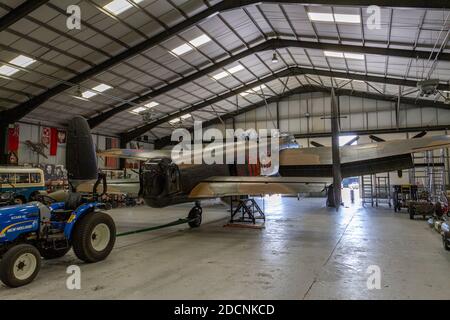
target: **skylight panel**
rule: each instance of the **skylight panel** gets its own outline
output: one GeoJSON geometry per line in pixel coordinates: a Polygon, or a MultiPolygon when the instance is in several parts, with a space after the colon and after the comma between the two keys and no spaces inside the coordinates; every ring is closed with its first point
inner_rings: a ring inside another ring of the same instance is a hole
{"type": "Polygon", "coordinates": [[[240,94],[242,96],[247,96],[249,94],[256,93],[257,91],[261,91],[266,88],[267,88],[266,85],[262,85],[255,87],[240,94]]]}
{"type": "Polygon", "coordinates": [[[355,24],[357,23],[361,23],[361,16],[358,14],[339,14],[311,12],[308,12],[309,19],[312,21],[319,22],[326,22],[347,23],[355,24]]]}
{"type": "Polygon", "coordinates": [[[361,16],[357,14],[336,14],[335,12],[334,17],[335,21],[338,23],[361,23],[361,16]]]}
{"type": "Polygon", "coordinates": [[[132,113],[138,114],[142,112],[147,110],[147,108],[143,107],[139,107],[134,109],[133,108],[132,113]]]}
{"type": "Polygon", "coordinates": [[[218,80],[219,80],[237,72],[238,72],[244,69],[244,67],[240,64],[236,66],[231,68],[226,71],[221,72],[213,76],[213,79],[218,80]]]}
{"type": "Polygon", "coordinates": [[[342,58],[360,60],[364,60],[365,58],[364,54],[359,54],[349,53],[330,51],[324,51],[324,55],[328,57],[342,58]]]}
{"type": "Polygon", "coordinates": [[[103,8],[112,13],[116,15],[118,15],[132,7],[132,4],[125,0],[113,0],[113,1],[104,6],[103,8]]]}
{"type": "Polygon", "coordinates": [[[202,35],[190,41],[190,44],[194,46],[194,47],[198,47],[211,41],[211,39],[205,34],[202,35]]]}
{"type": "Polygon", "coordinates": [[[224,71],[222,72],[221,72],[213,76],[213,77],[215,80],[219,80],[228,76],[229,74],[228,72],[224,71]]]}
{"type": "Polygon", "coordinates": [[[232,74],[233,74],[240,71],[244,69],[244,67],[243,66],[239,64],[239,65],[236,66],[226,70],[228,71],[228,72],[232,74]]]}
{"type": "MultiPolygon", "coordinates": [[[[112,88],[111,86],[104,84],[100,84],[93,88],[92,89],[99,92],[103,92],[112,88]]],[[[91,91],[89,90],[82,93],[82,97],[88,99],[98,94],[97,92],[91,91]]]]}
{"type": "MultiPolygon", "coordinates": [[[[103,7],[105,9],[115,15],[118,15],[133,7],[133,6],[129,1],[125,0],[114,0],[109,3],[103,7]]],[[[143,1],[144,0],[131,0],[135,3],[139,3],[143,1]]]]}
{"type": "Polygon", "coordinates": [[[19,55],[19,56],[10,61],[10,63],[24,68],[34,63],[36,60],[30,58],[22,55],[19,55]]]}
{"type": "Polygon", "coordinates": [[[112,88],[111,86],[105,84],[101,84],[97,86],[92,89],[98,91],[100,92],[103,92],[112,88]]]}
{"type": "Polygon", "coordinates": [[[328,51],[324,51],[324,55],[327,57],[344,58],[344,54],[342,52],[328,51]]]}
{"type": "Polygon", "coordinates": [[[82,93],[82,97],[88,99],[96,95],[97,95],[97,93],[90,91],[86,91],[82,93]]]}
{"type": "Polygon", "coordinates": [[[157,106],[160,104],[157,102],[151,102],[147,104],[146,103],[145,107],[150,108],[152,108],[157,106]]]}
{"type": "Polygon", "coordinates": [[[188,52],[194,49],[190,46],[186,43],[185,43],[181,45],[172,50],[171,52],[178,56],[179,56],[188,52]]]}
{"type": "Polygon", "coordinates": [[[20,71],[19,69],[5,65],[4,65],[0,67],[0,75],[9,76],[10,76],[20,71]]]}
{"type": "Polygon", "coordinates": [[[308,12],[308,15],[311,21],[328,22],[334,22],[334,19],[333,14],[329,13],[322,13],[312,12],[308,12]]]}
{"type": "Polygon", "coordinates": [[[345,58],[349,59],[364,60],[365,58],[364,54],[358,54],[348,53],[344,53],[345,58]]]}

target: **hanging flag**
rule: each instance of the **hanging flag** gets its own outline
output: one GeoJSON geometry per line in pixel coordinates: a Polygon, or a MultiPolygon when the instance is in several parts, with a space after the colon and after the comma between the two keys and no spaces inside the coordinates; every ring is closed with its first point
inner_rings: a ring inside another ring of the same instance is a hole
{"type": "Polygon", "coordinates": [[[58,140],[58,130],[55,128],[51,128],[50,133],[50,156],[56,156],[57,152],[58,140]]]}
{"type": "Polygon", "coordinates": [[[48,147],[50,144],[51,128],[47,127],[43,127],[42,130],[41,143],[48,147]]]}
{"type": "Polygon", "coordinates": [[[58,130],[58,143],[61,144],[66,144],[66,131],[64,130],[58,130]]]}
{"type": "MultiPolygon", "coordinates": [[[[108,168],[113,169],[117,169],[119,166],[119,162],[117,158],[107,157],[105,159],[105,166],[108,168]]],[[[112,138],[106,137],[106,150],[116,148],[119,146],[119,140],[115,138],[112,138]]]]}
{"type": "Polygon", "coordinates": [[[15,152],[17,153],[19,146],[19,125],[17,124],[15,124],[13,128],[8,128],[8,152],[15,152]]]}

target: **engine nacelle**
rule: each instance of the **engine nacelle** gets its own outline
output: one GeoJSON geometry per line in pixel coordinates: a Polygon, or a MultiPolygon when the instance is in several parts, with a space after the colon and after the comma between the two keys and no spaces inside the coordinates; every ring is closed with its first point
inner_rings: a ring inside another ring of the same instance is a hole
{"type": "Polygon", "coordinates": [[[163,198],[181,192],[180,172],[178,166],[171,161],[171,159],[165,158],[159,158],[157,159],[149,159],[143,166],[141,176],[143,188],[142,192],[145,199],[152,198],[154,199],[159,198],[163,198]]]}

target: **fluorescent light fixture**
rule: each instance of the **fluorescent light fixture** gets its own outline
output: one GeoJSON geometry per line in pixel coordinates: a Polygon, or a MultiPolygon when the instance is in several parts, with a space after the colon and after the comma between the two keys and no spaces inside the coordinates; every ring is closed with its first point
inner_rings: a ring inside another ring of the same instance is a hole
{"type": "Polygon", "coordinates": [[[228,76],[229,75],[228,72],[224,71],[222,72],[221,72],[213,76],[213,79],[218,80],[219,80],[228,76]]]}
{"type": "Polygon", "coordinates": [[[138,114],[148,109],[144,107],[139,107],[137,108],[132,110],[132,113],[138,114]]]}
{"type": "Polygon", "coordinates": [[[0,67],[0,75],[9,76],[10,76],[20,71],[19,69],[5,65],[4,65],[0,67]]]}
{"type": "Polygon", "coordinates": [[[211,41],[211,39],[206,35],[204,34],[190,41],[190,44],[194,46],[194,47],[198,47],[202,45],[211,41]]]}
{"type": "Polygon", "coordinates": [[[340,52],[330,51],[324,51],[324,55],[327,57],[344,58],[344,53],[340,52]]]}
{"type": "Polygon", "coordinates": [[[157,102],[151,102],[147,104],[146,103],[145,107],[150,108],[152,108],[157,106],[160,104],[157,102]]]}
{"type": "Polygon", "coordinates": [[[182,115],[181,118],[183,120],[190,118],[191,118],[191,115],[189,114],[185,114],[187,115],[182,115]]]}
{"type": "Polygon", "coordinates": [[[192,50],[192,47],[185,43],[177,47],[171,51],[173,53],[178,56],[179,56],[192,50]]]}
{"type": "Polygon", "coordinates": [[[364,60],[365,58],[364,54],[358,54],[348,53],[344,53],[345,58],[349,59],[364,60]]]}
{"type": "Polygon", "coordinates": [[[339,14],[311,12],[308,12],[308,15],[311,21],[324,22],[348,23],[361,23],[361,16],[357,14],[339,14]]]}
{"type": "Polygon", "coordinates": [[[330,22],[334,22],[334,19],[333,14],[329,13],[322,13],[312,12],[308,12],[308,15],[311,21],[330,22]]]}
{"type": "Polygon", "coordinates": [[[19,56],[10,61],[10,63],[24,68],[34,63],[36,60],[30,58],[22,55],[19,55],[19,56]]]}
{"type": "MultiPolygon", "coordinates": [[[[100,84],[93,88],[93,90],[95,90],[99,92],[103,92],[112,88],[111,86],[104,84],[100,84]]],[[[88,99],[98,94],[97,92],[91,91],[86,91],[82,93],[82,97],[88,99]]]]}
{"type": "MultiPolygon", "coordinates": [[[[109,3],[103,7],[103,8],[112,13],[116,15],[118,15],[133,7],[133,6],[129,1],[125,0],[114,0],[109,3]]],[[[134,3],[139,3],[143,1],[144,0],[133,0],[134,3]]]]}

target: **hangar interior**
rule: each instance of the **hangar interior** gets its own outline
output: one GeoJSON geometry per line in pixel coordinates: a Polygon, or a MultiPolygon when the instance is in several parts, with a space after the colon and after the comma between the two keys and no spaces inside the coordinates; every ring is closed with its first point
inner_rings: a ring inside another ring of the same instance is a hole
{"type": "MultiPolygon", "coordinates": [[[[88,121],[96,151],[124,148],[146,152],[170,148],[172,131],[181,128],[192,130],[195,121],[202,121],[203,128],[230,129],[276,129],[295,138],[301,148],[339,148],[334,137],[356,146],[402,140],[408,142],[447,135],[450,125],[450,4],[434,0],[310,1],[197,0],[2,0],[0,7],[0,159],[1,168],[38,167],[44,171],[47,192],[71,188],[67,174],[68,122],[80,115],[88,121]]],[[[94,264],[82,263],[72,251],[57,260],[44,261],[37,279],[26,287],[12,290],[0,285],[1,299],[43,298],[88,299],[411,299],[446,299],[450,298],[448,238],[447,190],[450,182],[450,157],[447,143],[440,148],[414,150],[410,168],[390,170],[342,179],[342,203],[337,210],[327,206],[324,192],[287,196],[272,194],[253,197],[265,213],[265,225],[258,227],[229,227],[230,207],[216,199],[202,201],[203,219],[201,228],[190,228],[185,224],[119,237],[109,258],[94,264]],[[65,287],[68,265],[79,265],[82,273],[81,289],[70,290],[65,287]],[[409,200],[418,202],[418,207],[431,206],[432,210],[411,219],[409,200]],[[367,280],[373,267],[380,269],[381,286],[372,288],[367,280]],[[418,190],[414,200],[394,186],[418,190]]],[[[115,194],[108,198],[114,208],[107,211],[116,224],[118,233],[162,225],[187,216],[193,201],[160,208],[147,207],[139,198],[115,194]]],[[[112,184],[139,183],[139,161],[97,155],[97,165],[112,184]]],[[[10,181],[1,180],[2,193],[10,181]]]]}

